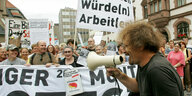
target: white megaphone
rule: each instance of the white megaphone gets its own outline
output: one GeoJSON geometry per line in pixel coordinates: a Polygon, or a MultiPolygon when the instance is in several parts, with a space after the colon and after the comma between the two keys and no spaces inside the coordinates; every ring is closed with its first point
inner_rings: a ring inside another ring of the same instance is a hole
{"type": "Polygon", "coordinates": [[[89,52],[87,59],[87,65],[89,69],[89,70],[93,71],[98,67],[103,65],[107,67],[116,67],[114,66],[118,65],[122,64],[123,60],[123,57],[119,55],[109,56],[100,56],[98,55],[94,52],[89,52]]]}

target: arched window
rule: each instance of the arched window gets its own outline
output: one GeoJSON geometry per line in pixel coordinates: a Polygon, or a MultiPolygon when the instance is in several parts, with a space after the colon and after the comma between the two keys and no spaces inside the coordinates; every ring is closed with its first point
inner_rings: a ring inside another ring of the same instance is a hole
{"type": "Polygon", "coordinates": [[[177,26],[177,30],[178,38],[184,38],[188,37],[189,33],[189,24],[185,22],[181,22],[183,23],[179,23],[177,26]]]}

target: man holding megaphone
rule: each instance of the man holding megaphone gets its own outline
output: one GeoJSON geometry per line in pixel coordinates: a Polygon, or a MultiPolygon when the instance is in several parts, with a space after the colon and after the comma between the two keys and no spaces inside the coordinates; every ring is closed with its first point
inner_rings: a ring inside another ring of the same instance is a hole
{"type": "Polygon", "coordinates": [[[161,33],[154,30],[153,26],[145,22],[139,22],[130,24],[123,30],[119,34],[119,38],[125,46],[126,53],[130,54],[129,55],[129,63],[132,64],[138,64],[137,76],[136,78],[132,78],[121,72],[119,69],[115,68],[107,68],[107,74],[108,76],[112,76],[116,78],[130,90],[131,90],[131,93],[137,93],[141,95],[139,96],[184,96],[183,88],[182,85],[181,80],[175,69],[173,67],[161,53],[159,53],[159,49],[161,44],[162,38],[163,37],[161,33]]]}

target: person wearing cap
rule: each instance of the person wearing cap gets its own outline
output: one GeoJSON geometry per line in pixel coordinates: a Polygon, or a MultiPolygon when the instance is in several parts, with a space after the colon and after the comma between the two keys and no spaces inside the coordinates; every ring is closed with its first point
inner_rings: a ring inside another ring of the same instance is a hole
{"type": "Polygon", "coordinates": [[[7,59],[7,55],[6,48],[2,47],[0,47],[0,62],[1,62],[7,59]]]}
{"type": "Polygon", "coordinates": [[[56,61],[54,55],[48,52],[47,53],[46,42],[44,41],[38,41],[37,44],[38,48],[38,52],[36,53],[32,56],[31,56],[29,60],[30,60],[28,64],[27,63],[28,66],[33,65],[46,65],[46,67],[50,67],[51,65],[56,63],[56,61]]]}
{"type": "Polygon", "coordinates": [[[8,51],[8,58],[2,62],[1,61],[0,65],[25,65],[26,64],[25,60],[18,58],[19,52],[19,48],[16,47],[18,46],[13,45],[9,45],[7,49],[8,51]]]}

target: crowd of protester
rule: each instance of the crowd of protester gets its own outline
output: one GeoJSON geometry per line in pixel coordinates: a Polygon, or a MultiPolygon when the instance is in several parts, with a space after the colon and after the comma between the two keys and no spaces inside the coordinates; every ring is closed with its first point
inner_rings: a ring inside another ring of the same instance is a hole
{"type": "Polygon", "coordinates": [[[162,46],[159,51],[163,54],[172,65],[175,69],[180,77],[181,80],[183,85],[183,89],[187,91],[188,92],[192,91],[191,90],[191,73],[192,71],[190,67],[192,67],[192,66],[190,66],[192,62],[191,61],[191,51],[189,47],[190,45],[188,43],[188,38],[183,38],[183,40],[177,41],[170,40],[170,41],[166,43],[164,42],[163,41],[162,46]]]}
{"type": "MultiPolygon", "coordinates": [[[[23,65],[27,66],[34,65],[44,65],[47,67],[49,67],[53,65],[57,66],[64,65],[70,65],[74,67],[81,67],[85,66],[77,63],[77,62],[80,52],[80,48],[84,48],[90,51],[95,51],[98,55],[103,56],[105,56],[107,52],[107,45],[106,41],[102,40],[101,40],[100,44],[96,45],[94,39],[89,37],[88,41],[88,45],[79,47],[77,46],[77,42],[73,42],[75,41],[73,39],[69,39],[66,44],[64,43],[63,43],[59,45],[47,45],[46,42],[42,41],[38,41],[36,44],[32,44],[31,48],[33,48],[31,50],[27,48],[20,48],[20,49],[16,46],[12,44],[6,47],[0,47],[0,65],[23,65]]],[[[159,51],[170,62],[175,69],[179,75],[181,80],[182,80],[184,90],[186,89],[189,93],[191,90],[191,74],[190,65],[192,62],[190,61],[191,59],[191,50],[188,49],[188,39],[184,39],[179,41],[175,41],[171,40],[170,41],[166,43],[166,38],[163,42],[159,51]]],[[[129,55],[125,53],[125,45],[124,45],[120,43],[120,44],[117,45],[117,50],[115,54],[120,55],[124,58],[124,62],[128,60],[127,55],[129,55]]]]}
{"type": "MultiPolygon", "coordinates": [[[[27,66],[34,65],[46,65],[44,66],[49,67],[52,65],[58,66],[61,65],[70,65],[74,67],[83,67],[83,65],[77,63],[78,58],[81,50],[81,48],[87,49],[89,51],[95,51],[98,55],[103,56],[105,56],[107,52],[107,45],[106,41],[102,40],[101,40],[100,44],[96,45],[94,40],[93,38],[89,38],[88,41],[88,45],[86,46],[82,46],[78,47],[76,41],[75,43],[73,39],[68,39],[66,43],[62,43],[59,45],[47,45],[45,41],[41,41],[41,40],[36,43],[31,45],[31,49],[25,48],[19,48],[16,46],[12,44],[11,44],[6,47],[0,47],[0,65],[17,65],[19,64],[27,66]]],[[[119,44],[117,47],[119,51],[117,51],[116,55],[122,55],[125,59],[125,50],[122,44],[119,44]]]]}

